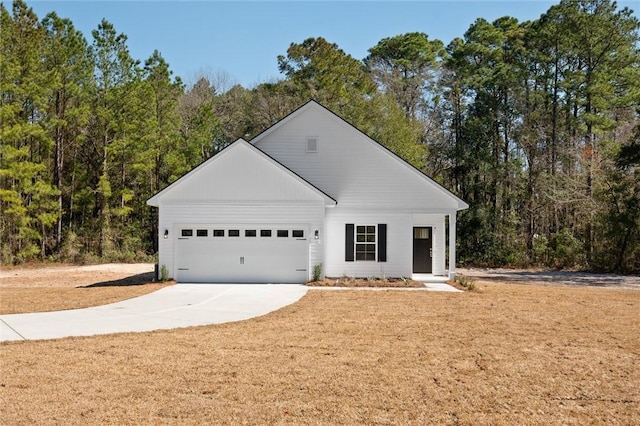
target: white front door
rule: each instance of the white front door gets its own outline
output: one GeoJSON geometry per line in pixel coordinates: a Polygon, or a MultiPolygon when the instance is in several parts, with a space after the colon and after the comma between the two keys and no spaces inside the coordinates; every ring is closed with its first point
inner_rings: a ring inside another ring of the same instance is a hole
{"type": "Polygon", "coordinates": [[[308,228],[294,225],[224,226],[197,226],[181,226],[176,230],[177,238],[175,247],[176,271],[176,282],[208,283],[305,283],[308,279],[308,257],[309,253],[308,228]]]}

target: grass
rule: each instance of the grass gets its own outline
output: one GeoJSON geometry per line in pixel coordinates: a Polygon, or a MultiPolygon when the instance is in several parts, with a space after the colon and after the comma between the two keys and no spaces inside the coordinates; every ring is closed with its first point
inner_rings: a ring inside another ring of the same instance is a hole
{"type": "Polygon", "coordinates": [[[640,410],[640,292],[590,288],[565,288],[482,283],[480,292],[448,293],[385,291],[381,292],[345,291],[339,292],[311,291],[299,302],[266,316],[237,323],[155,332],[0,344],[1,373],[0,380],[0,416],[5,424],[377,424],[637,424],[640,410]]]}
{"type": "Polygon", "coordinates": [[[168,283],[150,283],[142,285],[126,286],[87,287],[73,288],[65,287],[61,288],[57,287],[12,287],[0,289],[0,314],[8,314],[38,312],[45,312],[61,310],[76,309],[102,305],[116,302],[150,293],[170,284],[168,283]]]}
{"type": "Polygon", "coordinates": [[[0,280],[0,314],[6,314],[40,312],[84,308],[112,303],[150,293],[173,283],[173,281],[160,283],[153,281],[153,272],[136,273],[117,271],[84,270],[73,267],[57,267],[49,268],[19,269],[9,270],[0,280]]]}

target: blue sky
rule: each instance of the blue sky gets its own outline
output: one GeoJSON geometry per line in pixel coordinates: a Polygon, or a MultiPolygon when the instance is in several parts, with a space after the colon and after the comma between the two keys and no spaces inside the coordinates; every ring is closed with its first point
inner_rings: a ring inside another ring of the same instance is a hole
{"type": "MultiPolygon", "coordinates": [[[[114,25],[117,32],[127,35],[129,48],[133,57],[144,62],[156,48],[168,62],[175,75],[190,83],[200,74],[210,75],[221,72],[227,73],[233,81],[247,87],[281,78],[277,68],[277,55],[284,55],[291,42],[299,43],[309,37],[323,37],[357,59],[363,59],[370,48],[383,38],[414,31],[424,32],[432,39],[440,39],[446,44],[456,37],[461,37],[475,19],[481,17],[491,21],[505,15],[513,16],[522,21],[536,19],[552,5],[559,2],[540,0],[462,0],[436,1],[432,0],[412,1],[220,1],[87,1],[25,0],[41,20],[50,10],[62,17],[69,18],[91,43],[91,33],[104,17],[114,25]]],[[[620,7],[626,6],[637,11],[637,1],[617,1],[620,7]]]]}

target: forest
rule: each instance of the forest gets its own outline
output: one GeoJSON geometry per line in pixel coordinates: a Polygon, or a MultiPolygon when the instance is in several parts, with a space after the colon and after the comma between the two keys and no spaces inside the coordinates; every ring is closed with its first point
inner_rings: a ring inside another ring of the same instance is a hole
{"type": "Polygon", "coordinates": [[[563,0],[548,9],[538,20],[522,22],[508,15],[491,22],[479,17],[460,37],[450,41],[432,39],[422,31],[388,36],[369,49],[367,58],[357,59],[321,36],[295,41],[276,60],[282,77],[250,88],[229,84],[224,75],[203,75],[187,86],[156,49],[146,60],[131,57],[125,36],[104,19],[87,39],[71,22],[53,12],[39,19],[23,0],[15,0],[10,6],[0,5],[0,261],[5,265],[37,261],[83,262],[151,260],[156,252],[157,211],[144,203],[148,198],[238,138],[251,138],[311,98],[337,113],[466,201],[470,206],[458,219],[458,253],[460,265],[569,268],[632,273],[640,271],[640,24],[631,11],[609,0],[563,0]]]}

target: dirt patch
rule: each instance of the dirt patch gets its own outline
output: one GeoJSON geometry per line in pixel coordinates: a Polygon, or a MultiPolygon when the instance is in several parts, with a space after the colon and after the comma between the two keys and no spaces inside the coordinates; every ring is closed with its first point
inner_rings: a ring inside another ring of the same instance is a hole
{"type": "Polygon", "coordinates": [[[425,287],[424,283],[408,279],[397,278],[381,279],[369,279],[345,277],[341,277],[339,278],[326,278],[321,281],[313,281],[306,284],[307,286],[318,287],[336,287],[359,288],[367,287],[378,288],[421,288],[425,287]]]}
{"type": "Polygon", "coordinates": [[[42,312],[82,308],[107,304],[147,294],[173,283],[159,283],[154,281],[153,264],[106,264],[104,265],[74,266],[61,266],[38,268],[13,268],[0,271],[0,314],[42,312]]]}
{"type": "Polygon", "coordinates": [[[640,407],[640,292],[598,288],[481,284],[481,292],[445,293],[385,291],[310,291],[300,302],[260,318],[236,323],[157,332],[0,344],[2,371],[0,382],[0,416],[5,424],[160,424],[532,424],[636,424],[640,407]]]}
{"type": "Polygon", "coordinates": [[[570,286],[610,288],[632,290],[640,290],[640,276],[628,275],[604,274],[576,271],[534,270],[524,270],[500,268],[492,269],[468,268],[458,268],[457,273],[475,281],[486,282],[496,282],[552,286],[570,286]]]}

